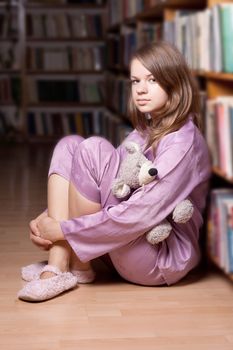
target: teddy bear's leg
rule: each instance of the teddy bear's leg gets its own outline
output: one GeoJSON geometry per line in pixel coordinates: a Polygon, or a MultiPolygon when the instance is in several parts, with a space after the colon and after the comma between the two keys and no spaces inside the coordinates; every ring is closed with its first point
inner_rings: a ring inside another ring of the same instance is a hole
{"type": "Polygon", "coordinates": [[[161,223],[149,231],[147,232],[146,237],[147,241],[151,244],[153,245],[157,244],[162,241],[166,239],[169,235],[172,229],[172,227],[168,221],[167,220],[163,220],[161,223]]]}
{"type": "Polygon", "coordinates": [[[185,223],[192,217],[194,209],[193,206],[192,202],[190,200],[186,199],[187,200],[184,200],[176,206],[176,207],[173,212],[173,220],[177,223],[185,223]]]}

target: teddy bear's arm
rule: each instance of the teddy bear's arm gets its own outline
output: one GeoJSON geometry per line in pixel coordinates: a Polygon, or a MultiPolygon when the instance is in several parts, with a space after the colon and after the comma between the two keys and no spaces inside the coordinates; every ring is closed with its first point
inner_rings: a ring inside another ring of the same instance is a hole
{"type": "Polygon", "coordinates": [[[130,188],[127,184],[125,184],[123,180],[119,179],[115,179],[112,186],[112,193],[118,198],[123,198],[130,194],[131,189],[130,188]]]}

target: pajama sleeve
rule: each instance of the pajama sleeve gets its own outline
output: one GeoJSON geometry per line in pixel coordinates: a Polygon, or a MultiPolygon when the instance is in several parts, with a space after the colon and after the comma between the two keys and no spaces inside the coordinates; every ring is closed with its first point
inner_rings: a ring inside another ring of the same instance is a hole
{"type": "Polygon", "coordinates": [[[109,206],[97,213],[60,222],[65,237],[81,261],[85,262],[91,260],[127,244],[145,233],[159,223],[170,214],[178,203],[189,196],[195,187],[208,179],[210,170],[209,165],[208,153],[203,150],[203,145],[198,142],[195,143],[194,134],[184,138],[180,137],[168,138],[170,142],[164,143],[154,163],[158,171],[159,179],[135,191],[127,201],[124,201],[115,206],[109,206]]]}

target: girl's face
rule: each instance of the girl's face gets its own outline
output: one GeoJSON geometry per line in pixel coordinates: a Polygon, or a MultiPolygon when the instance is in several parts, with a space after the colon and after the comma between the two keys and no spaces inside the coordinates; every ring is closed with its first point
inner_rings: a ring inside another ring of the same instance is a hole
{"type": "Polygon", "coordinates": [[[150,71],[148,71],[138,59],[134,59],[131,64],[131,81],[132,97],[135,105],[140,112],[145,113],[150,113],[152,117],[156,116],[156,111],[160,109],[167,102],[168,98],[167,94],[160,86],[156,81],[150,71]]]}

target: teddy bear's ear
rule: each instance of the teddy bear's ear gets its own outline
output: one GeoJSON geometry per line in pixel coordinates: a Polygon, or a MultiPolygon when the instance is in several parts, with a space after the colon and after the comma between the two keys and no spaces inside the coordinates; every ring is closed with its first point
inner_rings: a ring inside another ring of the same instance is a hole
{"type": "Polygon", "coordinates": [[[112,191],[113,195],[114,195],[118,198],[123,198],[127,196],[130,192],[130,187],[123,182],[123,180],[117,179],[115,179],[112,186],[112,191]]]}
{"type": "Polygon", "coordinates": [[[136,152],[139,152],[140,151],[140,147],[137,143],[130,141],[127,142],[126,141],[124,145],[127,151],[127,152],[132,154],[136,152]]]}

